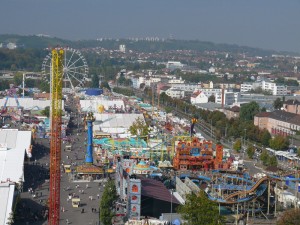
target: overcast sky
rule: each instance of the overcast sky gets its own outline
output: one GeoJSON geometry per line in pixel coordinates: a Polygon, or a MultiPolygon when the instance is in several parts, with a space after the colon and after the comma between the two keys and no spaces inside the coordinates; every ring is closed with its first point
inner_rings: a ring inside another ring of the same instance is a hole
{"type": "Polygon", "coordinates": [[[46,34],[57,37],[75,40],[82,39],[94,39],[102,37],[118,38],[155,36],[165,38],[171,35],[176,39],[195,39],[220,43],[230,43],[268,49],[293,51],[300,52],[300,0],[294,0],[1,0],[0,9],[0,34],[46,34]]]}

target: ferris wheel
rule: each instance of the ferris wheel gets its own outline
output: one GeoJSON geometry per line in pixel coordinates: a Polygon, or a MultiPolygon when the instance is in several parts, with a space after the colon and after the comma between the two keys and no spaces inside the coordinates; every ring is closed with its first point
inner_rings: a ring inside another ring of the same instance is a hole
{"type": "MultiPolygon", "coordinates": [[[[69,48],[62,48],[64,51],[63,74],[63,78],[64,88],[71,88],[74,92],[79,89],[83,87],[89,72],[88,66],[85,59],[82,54],[78,50],[71,48],[67,47],[69,48]]],[[[44,77],[50,81],[51,69],[51,60],[52,56],[51,51],[44,59],[43,63],[42,64],[42,73],[44,77]]]]}

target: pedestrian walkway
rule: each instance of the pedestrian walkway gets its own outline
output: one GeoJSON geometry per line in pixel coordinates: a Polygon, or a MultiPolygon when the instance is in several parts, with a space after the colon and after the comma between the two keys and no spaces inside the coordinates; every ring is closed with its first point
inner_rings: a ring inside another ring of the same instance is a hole
{"type": "MultiPolygon", "coordinates": [[[[49,149],[50,145],[48,139],[36,139],[33,150],[33,156],[31,161],[26,163],[24,167],[25,177],[25,181],[23,191],[20,202],[17,208],[17,219],[14,225],[25,225],[23,224],[38,225],[47,224],[47,217],[48,213],[47,206],[47,201],[49,194],[49,149]]],[[[60,224],[84,225],[89,224],[98,224],[99,218],[99,206],[103,189],[102,179],[95,182],[87,182],[83,181],[71,182],[67,173],[64,173],[63,166],[61,168],[61,188],[60,197],[61,201],[60,216],[60,224]],[[72,206],[72,198],[69,196],[78,196],[80,199],[80,207],[76,208],[72,206]]],[[[68,143],[66,142],[62,144],[62,152],[61,161],[62,165],[79,165],[84,163],[86,147],[83,144],[86,137],[86,133],[79,130],[75,127],[71,127],[70,132],[72,133],[69,137],[72,142],[72,151],[65,151],[63,150],[68,143]]],[[[78,124],[78,118],[71,117],[71,124],[78,124]]]]}

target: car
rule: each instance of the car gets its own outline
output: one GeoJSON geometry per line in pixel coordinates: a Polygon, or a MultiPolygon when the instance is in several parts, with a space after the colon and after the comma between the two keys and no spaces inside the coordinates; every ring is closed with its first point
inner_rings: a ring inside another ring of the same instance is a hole
{"type": "Polygon", "coordinates": [[[8,124],[4,124],[6,125],[2,126],[2,128],[9,128],[11,126],[8,124]]]}

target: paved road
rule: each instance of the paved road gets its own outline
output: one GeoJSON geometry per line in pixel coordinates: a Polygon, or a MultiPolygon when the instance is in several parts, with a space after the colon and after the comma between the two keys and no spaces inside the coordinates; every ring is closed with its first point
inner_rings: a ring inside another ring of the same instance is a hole
{"type": "MultiPolygon", "coordinates": [[[[17,217],[16,225],[22,225],[26,224],[35,225],[47,224],[47,217],[45,216],[47,201],[49,194],[49,184],[47,181],[49,173],[49,139],[36,139],[34,146],[32,159],[24,165],[25,176],[24,191],[21,195],[21,198],[17,208],[17,217]],[[28,191],[31,187],[34,193],[33,194],[28,191]]],[[[61,201],[60,224],[66,224],[67,218],[71,225],[79,225],[98,224],[99,216],[99,204],[104,186],[104,183],[96,182],[70,182],[69,177],[67,173],[61,173],[61,201]],[[82,206],[78,208],[73,208],[70,200],[67,200],[69,195],[74,194],[80,197],[82,206]],[[83,190],[83,194],[79,192],[79,190],[83,190]],[[89,200],[91,195],[93,200],[89,200]],[[85,213],[81,213],[83,208],[85,213]],[[96,209],[93,213],[92,208],[96,209]],[[79,187],[75,188],[77,184],[79,187]]],[[[84,163],[85,152],[86,148],[84,143],[86,136],[86,132],[77,132],[77,116],[72,116],[71,121],[74,125],[73,129],[71,129],[69,137],[72,139],[72,147],[73,151],[64,151],[67,142],[62,144],[62,164],[73,164],[72,168],[75,169],[77,165],[84,163]]]]}

